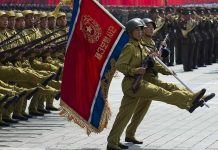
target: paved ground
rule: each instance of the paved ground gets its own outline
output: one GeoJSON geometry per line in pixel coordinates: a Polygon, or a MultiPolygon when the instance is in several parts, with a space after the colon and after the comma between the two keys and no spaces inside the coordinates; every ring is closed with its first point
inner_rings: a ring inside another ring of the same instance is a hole
{"type": "MultiPolygon", "coordinates": [[[[218,96],[213,101],[209,103],[210,107],[209,109],[205,108],[198,109],[195,113],[191,115],[186,111],[177,109],[176,107],[159,102],[153,102],[151,107],[146,117],[138,130],[137,135],[138,138],[143,140],[144,144],[139,146],[129,145],[131,150],[141,150],[164,149],[172,150],[173,149],[188,149],[199,150],[203,149],[214,150],[218,150],[218,96]]],[[[122,94],[120,84],[122,79],[122,75],[121,75],[113,80],[110,90],[110,102],[113,114],[113,118],[109,123],[109,127],[100,134],[93,134],[89,137],[87,137],[85,131],[73,123],[69,123],[65,118],[61,117],[56,113],[51,114],[44,117],[39,117],[26,122],[22,122],[13,126],[10,128],[4,128],[0,130],[0,150],[74,150],[78,149],[83,150],[98,150],[106,148],[106,139],[118,110],[122,94]]],[[[192,72],[188,72],[184,73],[182,70],[182,66],[177,66],[171,68],[179,74],[177,75],[190,87],[195,91],[199,90],[204,87],[208,89],[209,92],[214,92],[218,95],[218,63],[205,68],[201,68],[192,72]]],[[[170,82],[179,83],[172,77],[166,77],[160,76],[161,79],[170,82]]]]}

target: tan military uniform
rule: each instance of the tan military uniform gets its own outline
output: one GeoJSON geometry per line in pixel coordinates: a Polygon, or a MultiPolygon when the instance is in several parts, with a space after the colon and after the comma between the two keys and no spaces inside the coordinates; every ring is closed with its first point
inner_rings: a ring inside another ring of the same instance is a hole
{"type": "Polygon", "coordinates": [[[161,101],[178,107],[181,109],[189,109],[192,105],[192,103],[198,94],[196,93],[194,94],[189,92],[178,90],[172,91],[168,91],[164,89],[145,80],[141,80],[139,88],[135,93],[132,90],[132,85],[135,80],[135,76],[138,68],[147,55],[140,43],[131,39],[126,45],[123,50],[116,64],[116,68],[125,75],[125,76],[122,82],[122,90],[124,94],[119,111],[116,118],[111,131],[108,137],[108,146],[117,148],[119,143],[121,134],[132,116],[140,99],[141,100],[148,101],[148,103],[153,100],[161,101]]]}

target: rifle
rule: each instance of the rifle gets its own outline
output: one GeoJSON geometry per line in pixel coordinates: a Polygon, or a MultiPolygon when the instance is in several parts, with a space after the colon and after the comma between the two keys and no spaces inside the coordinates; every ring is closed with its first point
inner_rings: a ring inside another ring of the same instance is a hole
{"type": "MultiPolygon", "coordinates": [[[[20,31],[13,35],[9,37],[1,42],[0,41],[0,46],[3,47],[2,44],[7,43],[5,42],[9,41],[21,33],[23,30],[20,31]]],[[[39,19],[38,21],[37,21],[33,23],[34,25],[40,21],[39,19]]]]}
{"type": "Polygon", "coordinates": [[[40,57],[42,56],[49,51],[51,53],[53,53],[59,50],[64,46],[66,46],[67,42],[67,40],[65,40],[55,43],[55,46],[49,47],[44,50],[43,51],[40,55],[37,56],[40,57]]]}
{"type": "MultiPolygon", "coordinates": [[[[154,59],[161,64],[164,68],[170,72],[171,72],[172,75],[183,85],[186,89],[192,93],[193,93],[193,90],[186,85],[172,70],[167,67],[169,66],[165,66],[167,65],[163,63],[162,60],[157,57],[154,58],[154,59]]],[[[204,105],[209,108],[209,106],[204,100],[203,98],[202,102],[203,100],[203,105],[204,105]]],[[[151,51],[147,46],[146,49],[149,51],[147,52],[151,52],[151,51]]]]}
{"type": "Polygon", "coordinates": [[[16,36],[20,34],[22,31],[20,31],[15,34],[9,37],[1,42],[0,41],[0,46],[3,47],[2,45],[6,43],[6,42],[11,40],[12,39],[16,36]]]}
{"type": "MultiPolygon", "coordinates": [[[[143,76],[144,75],[137,75],[136,79],[135,80],[132,85],[132,89],[134,93],[137,91],[140,85],[140,82],[143,76]]],[[[149,58],[149,56],[148,56],[141,65],[141,67],[146,68],[147,66],[147,62],[149,58]]]]}
{"type": "MultiPolygon", "coordinates": [[[[0,44],[0,48],[6,46],[7,46],[21,39],[19,37],[17,38],[16,39],[6,43],[7,44],[1,45],[0,44]]],[[[33,30],[32,32],[28,34],[22,35],[22,37],[25,37],[33,33],[33,30]]],[[[23,30],[22,30],[18,32],[23,32],[23,30]]]]}
{"type": "Polygon", "coordinates": [[[17,101],[28,92],[24,91],[20,93],[21,94],[16,95],[7,101],[5,105],[4,106],[5,109],[8,109],[10,105],[14,104],[16,101],[17,101]]]}
{"type": "Polygon", "coordinates": [[[7,59],[5,55],[6,54],[13,52],[16,52],[16,50],[18,54],[19,52],[20,51],[24,49],[29,48],[30,48],[44,40],[50,37],[55,33],[60,32],[58,31],[63,30],[62,28],[57,30],[56,30],[40,38],[34,40],[28,43],[23,44],[19,46],[12,48],[2,52],[0,52],[0,57],[3,58],[5,59],[3,60],[7,59]]]}
{"type": "MultiPolygon", "coordinates": [[[[35,48],[39,49],[44,47],[45,46],[58,40],[66,36],[67,34],[63,35],[62,35],[58,37],[47,42],[40,45],[38,45],[34,48],[29,49],[28,52],[24,53],[23,56],[26,57],[31,54],[34,50],[35,48]]],[[[55,43],[56,46],[58,44],[64,41],[60,41],[60,42],[55,43]]]]}
{"type": "Polygon", "coordinates": [[[5,95],[1,100],[0,102],[0,106],[8,100],[9,96],[10,95],[5,95]]]}
{"type": "MultiPolygon", "coordinates": [[[[134,93],[137,91],[140,85],[140,82],[143,76],[144,75],[137,75],[137,77],[135,81],[133,82],[132,89],[134,93]]],[[[149,55],[144,61],[141,66],[141,67],[146,68],[148,60],[150,59],[149,55]]],[[[165,38],[164,38],[163,42],[166,42],[169,36],[169,34],[166,34],[165,38]]],[[[163,46],[163,45],[160,45],[159,49],[160,55],[162,52],[161,53],[163,46]]]]}

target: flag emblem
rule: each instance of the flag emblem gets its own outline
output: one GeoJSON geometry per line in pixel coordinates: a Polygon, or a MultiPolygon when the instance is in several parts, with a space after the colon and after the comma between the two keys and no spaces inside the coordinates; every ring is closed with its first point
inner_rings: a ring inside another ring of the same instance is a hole
{"type": "Polygon", "coordinates": [[[82,15],[80,26],[82,28],[80,28],[82,31],[86,40],[88,40],[89,43],[94,43],[98,42],[98,41],[100,38],[102,34],[102,30],[100,26],[92,17],[88,15],[84,15],[83,17],[82,15]]]}

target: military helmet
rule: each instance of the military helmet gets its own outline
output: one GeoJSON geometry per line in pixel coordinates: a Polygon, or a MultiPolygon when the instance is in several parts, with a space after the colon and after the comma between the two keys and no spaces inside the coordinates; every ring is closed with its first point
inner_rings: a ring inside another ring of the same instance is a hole
{"type": "Polygon", "coordinates": [[[139,27],[144,27],[145,25],[143,21],[139,18],[134,18],[130,20],[126,23],[126,30],[129,34],[130,33],[136,28],[139,27]]]}
{"type": "Polygon", "coordinates": [[[52,12],[48,12],[47,17],[50,18],[55,18],[55,16],[52,12]]]}
{"type": "Polygon", "coordinates": [[[40,12],[36,10],[33,11],[34,16],[40,16],[40,12]]]}
{"type": "Polygon", "coordinates": [[[8,11],[7,13],[8,17],[15,17],[15,12],[13,11],[8,11]]]}
{"type": "Polygon", "coordinates": [[[24,15],[21,13],[16,13],[15,18],[16,19],[20,18],[24,18],[24,15]]]}
{"type": "Polygon", "coordinates": [[[142,18],[143,22],[147,25],[149,23],[151,23],[153,25],[154,29],[156,28],[156,24],[155,23],[152,19],[148,18],[144,18],[143,20],[142,18]]]}
{"type": "Polygon", "coordinates": [[[47,13],[45,12],[40,12],[40,18],[46,18],[47,17],[47,13]]]}
{"type": "Polygon", "coordinates": [[[61,17],[65,16],[66,18],[66,14],[63,12],[59,12],[56,17],[58,18],[61,17]]]}
{"type": "Polygon", "coordinates": [[[33,14],[33,11],[31,10],[25,10],[22,12],[24,16],[31,14],[33,14]]]}
{"type": "Polygon", "coordinates": [[[0,17],[7,16],[8,16],[6,12],[2,11],[0,11],[0,17]]]}

